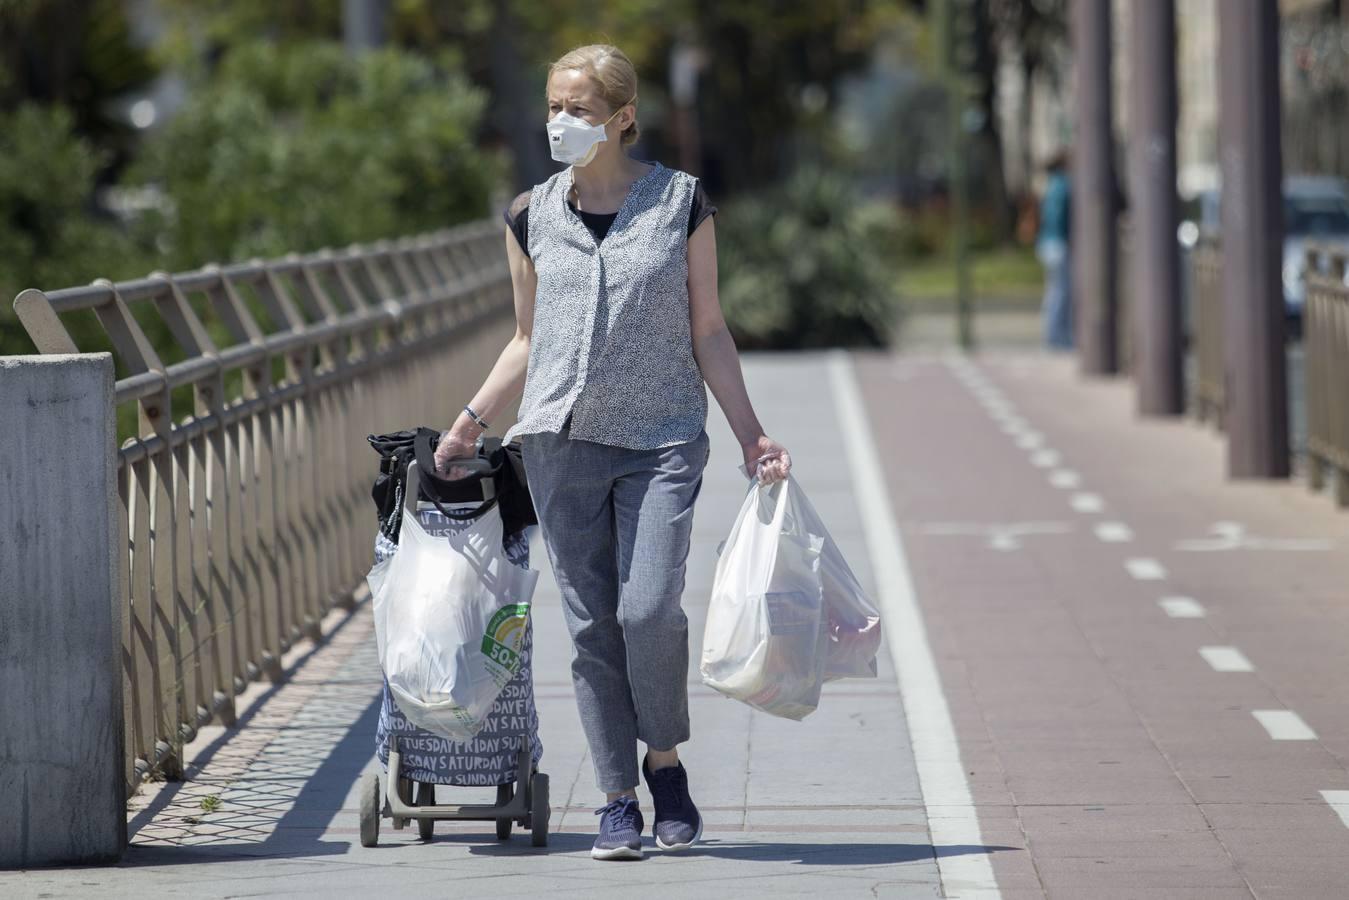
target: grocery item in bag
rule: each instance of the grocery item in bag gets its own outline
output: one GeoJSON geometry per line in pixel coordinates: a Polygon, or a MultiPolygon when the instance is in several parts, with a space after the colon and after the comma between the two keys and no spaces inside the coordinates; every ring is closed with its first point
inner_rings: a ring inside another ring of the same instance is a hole
{"type": "Polygon", "coordinates": [[[822,581],[824,609],[829,631],[829,640],[825,673],[826,680],[848,677],[860,678],[877,676],[876,656],[881,642],[881,622],[878,609],[866,593],[844,558],[836,542],[829,534],[822,520],[798,483],[796,487],[798,510],[807,532],[824,537],[820,568],[822,581]]]}

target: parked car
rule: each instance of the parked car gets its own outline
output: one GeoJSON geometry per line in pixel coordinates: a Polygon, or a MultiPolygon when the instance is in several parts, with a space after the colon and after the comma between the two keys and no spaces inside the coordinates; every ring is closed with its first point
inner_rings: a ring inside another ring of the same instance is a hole
{"type": "MultiPolygon", "coordinates": [[[[1285,178],[1283,185],[1284,236],[1282,258],[1282,283],[1286,314],[1294,326],[1299,325],[1306,294],[1306,249],[1309,242],[1349,251],[1349,187],[1343,179],[1329,176],[1296,175],[1285,178]]],[[[1219,191],[1202,191],[1188,206],[1189,218],[1180,225],[1179,236],[1184,249],[1191,247],[1201,233],[1218,234],[1221,225],[1219,191]]]]}

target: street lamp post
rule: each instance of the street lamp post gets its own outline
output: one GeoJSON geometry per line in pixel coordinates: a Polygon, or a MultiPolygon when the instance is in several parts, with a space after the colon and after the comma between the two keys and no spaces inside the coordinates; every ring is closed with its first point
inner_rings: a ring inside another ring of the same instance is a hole
{"type": "Polygon", "coordinates": [[[971,0],[941,0],[935,8],[937,44],[940,49],[942,78],[947,99],[949,148],[948,193],[950,199],[952,260],[954,270],[957,340],[960,347],[967,352],[974,348],[973,302],[969,254],[969,125],[974,112],[969,103],[973,88],[966,60],[974,54],[971,44],[973,26],[971,0]]]}
{"type": "Polygon", "coordinates": [[[1113,161],[1111,75],[1111,0],[1076,0],[1070,5],[1076,128],[1072,154],[1071,255],[1074,320],[1081,370],[1088,374],[1113,374],[1118,373],[1116,267],[1116,183],[1113,161]]]}
{"type": "Polygon", "coordinates": [[[1180,332],[1180,277],[1177,239],[1176,146],[1177,95],[1176,90],[1176,34],[1174,0],[1134,0],[1130,8],[1132,31],[1130,45],[1131,107],[1129,119],[1129,148],[1132,232],[1130,285],[1134,322],[1124,326],[1134,328],[1138,408],[1145,415],[1177,415],[1184,411],[1182,346],[1180,332]]]}
{"type": "Polygon", "coordinates": [[[1221,205],[1225,396],[1224,426],[1228,437],[1228,475],[1234,478],[1286,478],[1290,471],[1281,273],[1283,228],[1282,213],[1278,46],[1279,20],[1276,0],[1244,0],[1218,3],[1219,46],[1221,205]]]}

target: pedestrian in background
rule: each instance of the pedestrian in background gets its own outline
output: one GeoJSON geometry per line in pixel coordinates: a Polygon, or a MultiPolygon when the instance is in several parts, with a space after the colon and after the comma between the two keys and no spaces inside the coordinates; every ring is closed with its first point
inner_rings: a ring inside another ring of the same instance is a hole
{"type": "Polygon", "coordinates": [[[1045,285],[1041,311],[1045,344],[1052,349],[1067,350],[1073,347],[1073,300],[1071,290],[1070,257],[1071,189],[1068,171],[1068,152],[1062,149],[1049,159],[1046,166],[1047,181],[1040,209],[1040,222],[1036,242],[1036,254],[1045,271],[1045,285]]]}
{"type": "Polygon", "coordinates": [[[765,435],[747,395],[737,351],[719,306],[713,208],[697,178],[659,163],[632,159],[626,150],[637,138],[637,76],[627,56],[611,45],[589,45],[569,52],[551,66],[547,83],[547,136],[554,159],[569,166],[515,199],[506,212],[506,247],[515,298],[517,331],[483,384],[437,448],[437,465],[456,478],[452,459],[473,455],[478,435],[523,390],[518,419],[502,440],[520,436],[529,487],[574,646],[571,675],[599,789],[607,794],[592,855],[595,859],[641,859],[644,822],[636,795],[639,740],[648,748],[640,767],[654,800],[653,834],[661,850],[687,849],[699,839],[703,825],[676,748],[689,739],[687,619],[681,607],[693,514],[709,452],[706,386],[712,389],[740,445],[747,470],[765,484],[786,478],[792,462],[784,447],[765,435]]]}

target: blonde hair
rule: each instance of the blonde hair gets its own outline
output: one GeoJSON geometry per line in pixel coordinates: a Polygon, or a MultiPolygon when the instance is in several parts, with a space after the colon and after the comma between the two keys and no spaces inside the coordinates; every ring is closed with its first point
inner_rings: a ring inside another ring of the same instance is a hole
{"type": "MultiPolygon", "coordinates": [[[[548,71],[548,80],[556,72],[562,70],[578,70],[590,78],[598,86],[600,95],[613,112],[630,103],[635,106],[638,83],[636,71],[629,58],[617,47],[607,44],[592,44],[570,50],[551,65],[548,71]]],[[[640,132],[636,118],[621,134],[621,146],[628,146],[637,141],[640,132]]]]}

